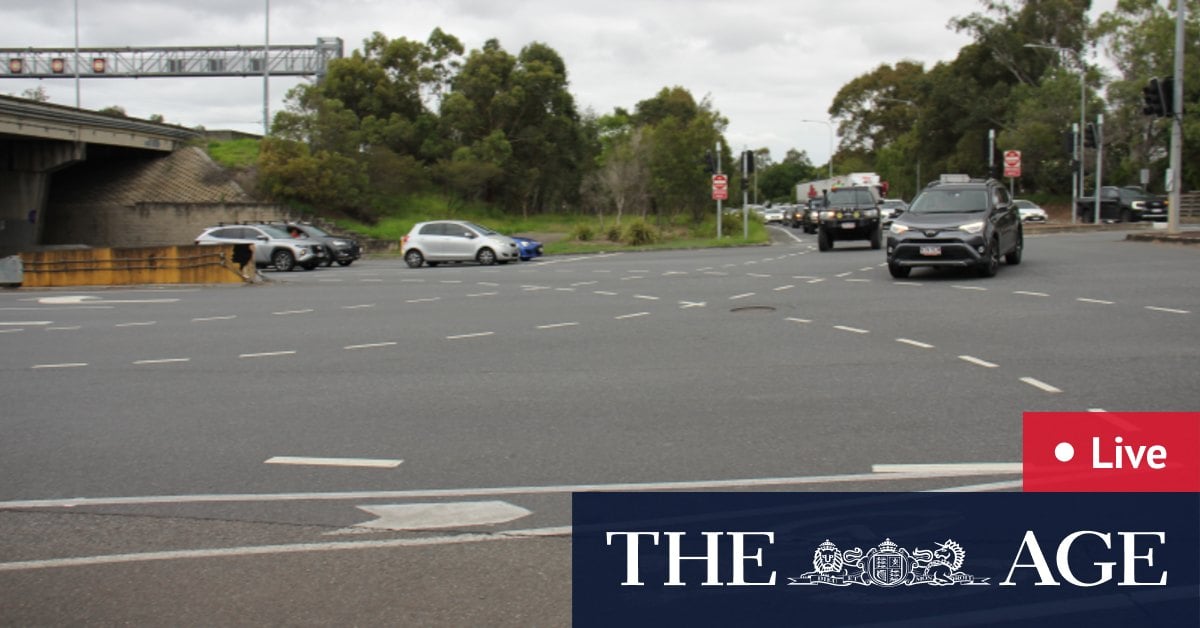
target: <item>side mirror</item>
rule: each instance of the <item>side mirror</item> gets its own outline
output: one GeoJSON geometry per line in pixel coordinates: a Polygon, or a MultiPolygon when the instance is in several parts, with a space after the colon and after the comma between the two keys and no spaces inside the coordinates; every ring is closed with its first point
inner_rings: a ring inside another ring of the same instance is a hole
{"type": "Polygon", "coordinates": [[[468,231],[463,233],[463,236],[469,239],[473,239],[478,238],[476,234],[468,231]]]}

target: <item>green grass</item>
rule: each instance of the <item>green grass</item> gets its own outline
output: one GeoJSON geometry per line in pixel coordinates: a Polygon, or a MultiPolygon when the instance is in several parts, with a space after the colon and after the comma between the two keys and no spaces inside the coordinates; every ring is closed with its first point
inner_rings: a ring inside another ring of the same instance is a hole
{"type": "Polygon", "coordinates": [[[260,141],[255,139],[238,139],[229,141],[217,141],[209,142],[207,149],[208,153],[213,160],[222,166],[228,168],[248,168],[257,164],[260,146],[260,141]]]}

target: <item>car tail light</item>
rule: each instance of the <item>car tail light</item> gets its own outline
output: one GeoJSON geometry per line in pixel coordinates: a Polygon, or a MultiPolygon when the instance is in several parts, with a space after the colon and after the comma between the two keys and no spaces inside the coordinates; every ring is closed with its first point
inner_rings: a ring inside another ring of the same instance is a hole
{"type": "Polygon", "coordinates": [[[407,242],[409,238],[409,234],[406,234],[402,237],[401,242],[401,246],[403,247],[407,242]]]}

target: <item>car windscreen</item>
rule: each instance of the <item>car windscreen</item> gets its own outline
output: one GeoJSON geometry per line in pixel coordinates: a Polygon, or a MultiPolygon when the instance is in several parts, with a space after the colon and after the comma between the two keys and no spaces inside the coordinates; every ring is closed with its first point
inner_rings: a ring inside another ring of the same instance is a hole
{"type": "Polygon", "coordinates": [[[272,238],[282,239],[286,239],[291,237],[288,233],[277,227],[266,225],[261,225],[256,227],[272,238]]]}
{"type": "Polygon", "coordinates": [[[870,205],[874,205],[874,198],[868,190],[860,189],[842,189],[833,191],[828,194],[828,201],[830,206],[837,205],[854,205],[859,206],[870,205]]]}
{"type": "Polygon", "coordinates": [[[469,223],[463,223],[475,230],[484,235],[496,235],[497,233],[495,231],[477,224],[468,222],[469,223]]]}
{"type": "Polygon", "coordinates": [[[983,189],[928,189],[916,199],[907,211],[912,214],[939,214],[983,212],[987,210],[987,191],[983,189]]]}

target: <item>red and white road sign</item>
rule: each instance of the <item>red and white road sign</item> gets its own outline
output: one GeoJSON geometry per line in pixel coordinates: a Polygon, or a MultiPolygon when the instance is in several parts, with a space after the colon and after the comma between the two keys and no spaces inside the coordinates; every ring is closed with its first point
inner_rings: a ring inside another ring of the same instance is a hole
{"type": "Polygon", "coordinates": [[[728,200],[728,179],[727,175],[721,174],[714,174],[712,177],[712,196],[713,200],[728,200]]]}
{"type": "Polygon", "coordinates": [[[1019,178],[1021,175],[1021,152],[1016,150],[1009,150],[1004,152],[1004,176],[1010,178],[1019,178]]]}

